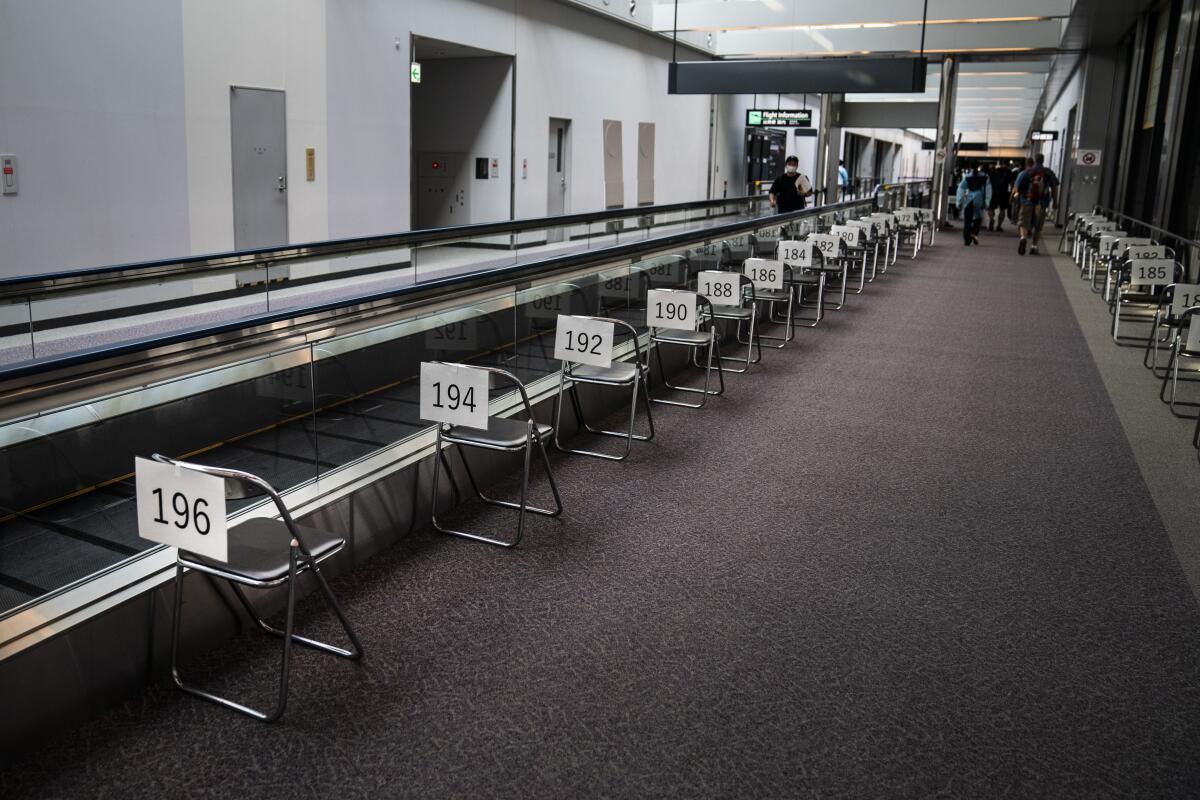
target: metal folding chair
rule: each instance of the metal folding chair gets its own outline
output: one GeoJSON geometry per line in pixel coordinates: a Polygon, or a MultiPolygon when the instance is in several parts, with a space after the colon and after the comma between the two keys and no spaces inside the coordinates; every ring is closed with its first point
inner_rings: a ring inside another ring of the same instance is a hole
{"type": "Polygon", "coordinates": [[[845,242],[840,236],[830,233],[808,234],[804,241],[812,243],[821,256],[820,268],[827,276],[822,295],[830,290],[828,276],[837,276],[838,283],[839,298],[837,304],[826,304],[827,308],[834,310],[840,310],[845,307],[849,282],[850,259],[847,253],[845,242]]]}
{"type": "MultiPolygon", "coordinates": [[[[792,324],[815,327],[824,319],[824,299],[827,272],[824,257],[820,249],[815,241],[786,240],[780,243],[776,253],[776,259],[783,262],[787,271],[785,275],[785,288],[790,289],[795,300],[792,324]],[[805,288],[816,287],[816,299],[814,316],[810,318],[803,315],[805,288]]],[[[780,321],[774,315],[774,305],[768,319],[777,325],[780,321]]]]}
{"type": "MultiPolygon", "coordinates": [[[[758,330],[757,305],[753,299],[755,287],[753,281],[743,274],[725,272],[738,278],[738,292],[734,303],[718,304],[709,297],[709,312],[714,320],[735,322],[735,340],[746,347],[746,357],[721,355],[720,360],[727,362],[745,362],[741,368],[726,367],[723,371],[733,374],[745,374],[751,366],[760,363],[762,358],[761,343],[758,339],[758,330]],[[747,333],[743,336],[743,324],[747,329],[747,333]]],[[[703,368],[698,361],[697,351],[693,349],[693,367],[703,368]]]]}
{"type": "Polygon", "coordinates": [[[182,550],[177,552],[171,640],[171,670],[174,683],[182,691],[265,722],[277,721],[284,712],[287,701],[293,643],[350,660],[362,658],[362,646],[317,565],[342,550],[347,540],[332,533],[295,522],[278,492],[264,479],[247,472],[175,460],[155,453],[154,460],[180,468],[215,476],[224,480],[228,500],[270,496],[279,514],[280,519],[256,518],[247,520],[230,529],[228,563],[182,550]],[[178,645],[182,622],[183,590],[182,580],[185,568],[224,580],[230,585],[242,606],[262,632],[284,639],[277,700],[273,710],[264,712],[185,683],[178,668],[178,645]],[[350,641],[350,648],[343,648],[298,635],[294,631],[297,577],[310,571],[350,641]],[[286,584],[288,589],[284,628],[280,630],[266,622],[252,606],[241,587],[272,588],[286,584]]]}
{"type": "Polygon", "coordinates": [[[561,498],[545,448],[545,440],[553,434],[552,426],[536,421],[524,384],[513,375],[502,368],[469,366],[481,369],[512,384],[519,392],[527,419],[490,417],[487,429],[444,424],[438,426],[432,487],[431,518],[433,527],[440,532],[504,547],[516,547],[522,539],[526,513],[557,518],[563,511],[561,498]],[[447,528],[437,518],[439,476],[444,466],[457,502],[461,502],[462,497],[443,445],[459,445],[458,452],[472,490],[480,501],[489,505],[518,510],[517,532],[511,541],[447,528]],[[520,501],[516,503],[489,497],[481,491],[464,452],[467,447],[500,452],[524,453],[520,501]],[[535,447],[545,468],[555,504],[554,511],[527,504],[532,455],[535,447]]]}
{"type": "Polygon", "coordinates": [[[1133,274],[1135,270],[1133,263],[1127,261],[1115,270],[1116,276],[1108,280],[1114,285],[1109,310],[1113,320],[1111,332],[1114,342],[1120,346],[1145,346],[1153,335],[1156,328],[1152,327],[1150,337],[1132,337],[1120,334],[1121,323],[1130,324],[1154,325],[1156,321],[1156,311],[1160,306],[1160,301],[1167,287],[1181,282],[1184,272],[1183,266],[1171,260],[1163,259],[1161,265],[1166,277],[1162,282],[1150,283],[1139,282],[1133,274]]]}
{"type": "Polygon", "coordinates": [[[1181,326],[1183,312],[1188,308],[1200,305],[1200,286],[1192,284],[1177,284],[1166,285],[1160,296],[1155,310],[1150,333],[1146,340],[1143,365],[1150,370],[1155,377],[1162,378],[1166,373],[1166,367],[1159,367],[1159,352],[1162,346],[1172,344],[1181,326]]]}
{"type": "Polygon", "coordinates": [[[648,354],[644,357],[637,332],[633,326],[623,320],[601,317],[586,318],[620,325],[629,332],[634,346],[634,358],[632,362],[614,362],[607,368],[573,363],[564,361],[561,366],[559,387],[555,407],[553,442],[560,451],[622,462],[629,456],[633,441],[649,442],[655,437],[651,409],[651,399],[648,391],[649,363],[648,354]],[[586,421],[577,388],[577,384],[583,384],[632,389],[628,431],[612,431],[593,427],[586,421]],[[568,395],[579,427],[588,433],[626,439],[624,454],[618,456],[590,450],[566,447],[560,442],[561,421],[564,393],[568,395]],[[635,434],[635,426],[639,389],[645,404],[648,427],[648,434],[635,434]]]}
{"type": "Polygon", "coordinates": [[[661,354],[657,360],[662,384],[670,390],[701,395],[700,401],[696,403],[652,397],[652,402],[695,409],[703,408],[709,396],[722,396],[725,390],[719,344],[716,334],[716,326],[711,313],[711,303],[701,295],[697,295],[698,320],[696,330],[686,330],[651,327],[650,332],[650,341],[660,347],[666,345],[686,346],[690,349],[691,363],[698,365],[698,356],[700,349],[707,349],[704,388],[695,388],[672,384],[667,378],[661,354]],[[716,370],[720,389],[715,391],[710,389],[714,366],[716,370]]]}
{"type": "Polygon", "coordinates": [[[1200,366],[1181,367],[1185,359],[1190,364],[1200,365],[1200,305],[1186,309],[1180,317],[1172,342],[1171,353],[1160,388],[1160,400],[1168,405],[1175,416],[1183,418],[1190,418],[1197,415],[1189,413],[1181,413],[1178,408],[1200,408],[1200,403],[1182,401],[1178,399],[1178,385],[1181,380],[1191,382],[1200,381],[1200,366]]]}
{"type": "MultiPolygon", "coordinates": [[[[795,279],[794,270],[781,259],[770,259],[778,262],[782,273],[783,287],[779,289],[760,288],[755,284],[751,283],[751,299],[756,305],[761,304],[767,306],[762,316],[768,324],[785,326],[783,336],[779,336],[758,332],[759,347],[763,346],[763,340],[779,343],[764,345],[777,349],[782,349],[795,338],[796,316],[796,298],[800,285],[795,279]],[[784,314],[781,318],[777,312],[779,304],[786,306],[784,314]]],[[[821,276],[817,276],[818,282],[821,276]]]]}

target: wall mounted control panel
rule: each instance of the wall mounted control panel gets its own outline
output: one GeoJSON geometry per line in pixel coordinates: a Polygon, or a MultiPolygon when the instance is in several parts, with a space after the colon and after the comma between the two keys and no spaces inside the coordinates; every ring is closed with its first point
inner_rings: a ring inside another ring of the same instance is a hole
{"type": "Polygon", "coordinates": [[[17,160],[15,155],[7,154],[0,154],[0,194],[7,195],[13,195],[17,194],[18,187],[17,180],[17,160]]]}

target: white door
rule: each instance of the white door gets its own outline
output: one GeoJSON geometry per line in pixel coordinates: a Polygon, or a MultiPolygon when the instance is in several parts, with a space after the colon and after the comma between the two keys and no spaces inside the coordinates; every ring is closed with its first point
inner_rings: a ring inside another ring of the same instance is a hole
{"type": "Polygon", "coordinates": [[[284,91],[231,87],[231,144],[234,228],[234,247],[239,250],[285,245],[288,240],[287,217],[286,125],[284,91]]]}

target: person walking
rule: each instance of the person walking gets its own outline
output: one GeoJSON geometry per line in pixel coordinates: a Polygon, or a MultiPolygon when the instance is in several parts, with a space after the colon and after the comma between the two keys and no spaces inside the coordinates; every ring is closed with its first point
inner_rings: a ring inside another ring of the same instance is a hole
{"type": "Polygon", "coordinates": [[[1018,249],[1019,255],[1025,255],[1027,247],[1027,240],[1031,240],[1030,254],[1039,254],[1039,241],[1047,210],[1054,204],[1058,180],[1056,175],[1044,165],[1044,154],[1038,153],[1035,160],[1027,160],[1027,169],[1018,176],[1014,186],[1014,192],[1019,198],[1020,206],[1020,216],[1018,224],[1020,238],[1018,249]]]}
{"type": "Polygon", "coordinates": [[[806,198],[814,193],[810,179],[798,172],[798,157],[789,155],[785,161],[785,170],[784,174],[776,178],[769,191],[769,203],[779,213],[784,213],[804,209],[807,204],[806,198]]]}
{"type": "Polygon", "coordinates": [[[957,191],[956,202],[963,214],[963,230],[964,246],[978,245],[978,235],[984,211],[990,205],[992,198],[992,186],[987,174],[979,170],[978,163],[972,160],[967,165],[957,191]]]}
{"type": "Polygon", "coordinates": [[[1009,204],[1009,198],[1013,176],[1011,169],[999,162],[991,168],[989,175],[991,186],[991,199],[988,205],[988,231],[1003,231],[1003,224],[1009,204]]]}
{"type": "Polygon", "coordinates": [[[839,160],[838,173],[838,178],[840,190],[840,199],[846,200],[849,193],[850,183],[848,172],[845,166],[844,160],[839,160]]]}

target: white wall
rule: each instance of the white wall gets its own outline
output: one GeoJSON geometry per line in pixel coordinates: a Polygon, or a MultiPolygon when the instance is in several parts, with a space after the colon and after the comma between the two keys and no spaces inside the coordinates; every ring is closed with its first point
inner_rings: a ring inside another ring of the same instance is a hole
{"type": "MultiPolygon", "coordinates": [[[[808,108],[812,111],[813,129],[820,129],[820,96],[814,94],[805,96],[783,95],[721,95],[717,97],[717,149],[714,197],[721,197],[727,183],[729,197],[743,195],[746,190],[745,147],[746,109],[760,108],[792,110],[808,108]]],[[[799,158],[799,173],[810,176],[815,186],[820,184],[816,174],[817,137],[797,137],[793,129],[788,132],[787,152],[799,158]]]]}
{"type": "MultiPolygon", "coordinates": [[[[1080,68],[1075,70],[1060,94],[1043,118],[1041,129],[1059,131],[1059,140],[1043,144],[1043,151],[1046,155],[1046,162],[1060,177],[1066,174],[1064,161],[1068,153],[1073,151],[1075,143],[1066,141],[1065,137],[1071,109],[1077,105],[1081,99],[1083,90],[1084,69],[1080,68]]],[[[1078,141],[1079,130],[1075,130],[1075,137],[1078,141]]]]}
{"type": "MultiPolygon", "coordinates": [[[[851,133],[868,137],[879,142],[888,142],[901,147],[900,156],[902,165],[899,169],[900,174],[896,176],[882,176],[902,180],[917,178],[929,178],[932,174],[933,152],[922,150],[923,138],[912,130],[896,128],[849,128],[844,130],[842,134],[851,133]]],[[[865,160],[860,166],[864,176],[873,169],[873,161],[865,160]]],[[[844,143],[842,153],[847,152],[844,143]]]]}
{"type": "Polygon", "coordinates": [[[421,153],[461,153],[465,157],[457,173],[455,189],[464,189],[468,195],[468,219],[454,219],[453,215],[440,217],[437,227],[508,219],[510,212],[510,166],[512,143],[512,59],[507,57],[474,57],[431,60],[423,63],[422,83],[412,87],[413,116],[412,145],[414,156],[421,153]],[[474,175],[475,157],[500,160],[499,176],[476,180],[474,175]]]}
{"type": "Polygon", "coordinates": [[[232,193],[230,89],[233,85],[284,90],[286,96],[288,191],[288,237],[294,243],[328,239],[328,226],[324,0],[182,0],[189,223],[192,253],[206,253],[234,248],[232,193]],[[308,146],[316,149],[316,181],[306,182],[304,152],[308,146]]]}
{"type": "Polygon", "coordinates": [[[0,0],[0,152],[18,156],[19,195],[0,196],[0,277],[166,257],[189,252],[187,181],[184,142],[182,28],[179,4],[157,0],[125,0],[116,14],[112,5],[61,0],[0,0]]]}
{"type": "MultiPolygon", "coordinates": [[[[499,152],[501,179],[488,185],[507,200],[509,179],[515,173],[515,216],[534,217],[546,214],[547,120],[554,116],[572,120],[570,209],[577,212],[603,208],[602,119],[623,121],[625,206],[636,206],[638,122],[656,124],[655,203],[702,199],[708,194],[709,96],[669,96],[666,91],[670,42],[553,0],[132,0],[107,5],[51,0],[0,0],[0,151],[19,156],[21,195],[0,198],[0,274],[19,274],[232,249],[233,243],[232,180],[230,159],[229,86],[236,85],[283,89],[287,106],[289,239],[297,242],[399,231],[411,225],[409,40],[413,33],[515,56],[516,153],[499,152]],[[304,150],[316,148],[316,181],[304,180],[304,150]]],[[[742,120],[716,131],[731,149],[717,159],[732,194],[740,193],[742,120]]],[[[508,206],[488,204],[488,217],[508,206]]],[[[794,98],[784,98],[783,107],[799,107],[794,98]]]]}

